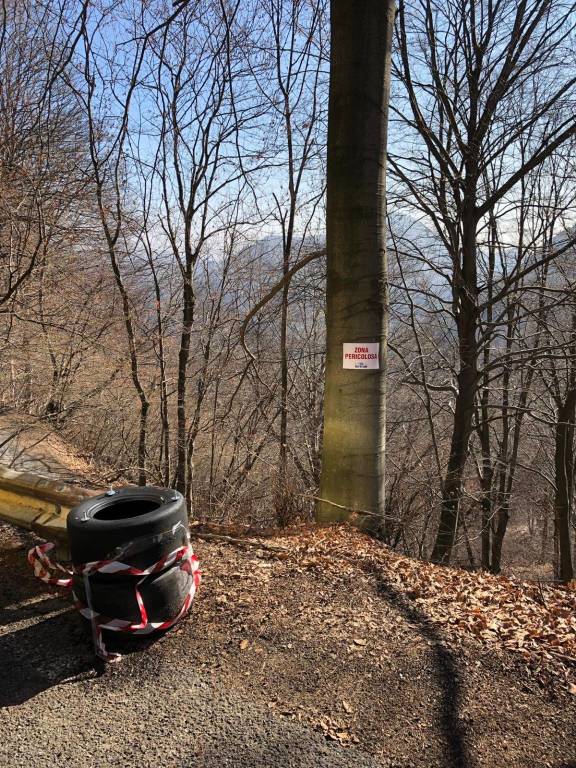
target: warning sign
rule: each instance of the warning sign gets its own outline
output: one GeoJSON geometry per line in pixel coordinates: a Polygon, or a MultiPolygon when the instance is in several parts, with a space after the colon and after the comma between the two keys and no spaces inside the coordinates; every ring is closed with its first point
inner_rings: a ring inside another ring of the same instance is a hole
{"type": "Polygon", "coordinates": [[[379,369],[379,343],[365,342],[359,342],[355,343],[343,343],[343,369],[379,369]]]}

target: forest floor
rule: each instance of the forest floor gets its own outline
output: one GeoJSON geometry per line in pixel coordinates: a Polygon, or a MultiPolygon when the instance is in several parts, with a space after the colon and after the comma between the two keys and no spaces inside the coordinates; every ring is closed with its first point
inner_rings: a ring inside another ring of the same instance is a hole
{"type": "Polygon", "coordinates": [[[576,594],[568,590],[430,565],[396,555],[350,527],[304,528],[260,540],[228,540],[210,532],[192,539],[203,569],[203,581],[189,617],[150,645],[116,641],[125,654],[120,663],[103,667],[93,661],[89,634],[65,598],[35,582],[24,559],[30,536],[4,525],[0,530],[0,729],[0,765],[100,768],[123,765],[267,768],[344,768],[527,767],[576,768],[576,594]]]}

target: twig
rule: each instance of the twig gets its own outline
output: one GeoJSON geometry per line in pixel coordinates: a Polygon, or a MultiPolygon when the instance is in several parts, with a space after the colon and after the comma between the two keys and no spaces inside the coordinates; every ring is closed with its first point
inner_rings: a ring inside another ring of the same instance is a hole
{"type": "Polygon", "coordinates": [[[265,544],[264,543],[251,540],[233,537],[222,534],[207,533],[195,532],[192,528],[191,537],[207,540],[223,541],[227,543],[242,547],[251,547],[258,548],[269,551],[287,554],[291,553],[289,548],[288,548],[265,544]]]}
{"type": "Polygon", "coordinates": [[[246,343],[245,336],[248,325],[252,319],[262,307],[266,305],[286,284],[290,282],[294,274],[305,266],[310,262],[325,255],[325,250],[320,250],[309,253],[291,267],[281,279],[273,287],[250,311],[244,319],[240,328],[240,341],[243,348],[253,362],[256,360],[255,356],[248,347],[246,343]]]}
{"type": "Polygon", "coordinates": [[[365,515],[375,517],[381,520],[395,520],[401,523],[402,519],[394,516],[383,514],[361,509],[349,507],[345,505],[342,505],[327,499],[317,496],[309,494],[297,494],[301,497],[327,504],[354,514],[365,515]]]}

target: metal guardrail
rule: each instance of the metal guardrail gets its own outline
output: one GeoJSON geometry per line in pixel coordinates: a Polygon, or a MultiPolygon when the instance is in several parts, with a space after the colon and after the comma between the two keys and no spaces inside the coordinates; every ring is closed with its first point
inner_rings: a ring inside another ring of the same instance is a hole
{"type": "Polygon", "coordinates": [[[82,488],[27,472],[19,472],[0,466],[0,519],[19,527],[31,530],[41,536],[57,543],[60,549],[67,549],[66,517],[70,509],[84,499],[101,491],[82,488]]]}

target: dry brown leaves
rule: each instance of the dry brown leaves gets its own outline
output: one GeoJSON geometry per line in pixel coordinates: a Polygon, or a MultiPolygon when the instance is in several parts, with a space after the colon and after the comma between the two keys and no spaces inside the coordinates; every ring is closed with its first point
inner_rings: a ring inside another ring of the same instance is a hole
{"type": "MultiPolygon", "coordinates": [[[[576,694],[576,687],[572,681],[576,670],[576,591],[564,587],[537,583],[447,567],[443,567],[401,556],[349,526],[335,526],[330,528],[310,529],[289,538],[278,538],[277,542],[285,545],[290,540],[292,556],[297,556],[299,568],[347,569],[356,568],[376,574],[390,587],[413,605],[426,620],[443,627],[451,634],[468,635],[491,647],[495,645],[522,655],[523,659],[534,667],[548,667],[564,678],[569,691],[576,694]]],[[[366,643],[361,637],[352,641],[359,646],[366,643]]]]}

